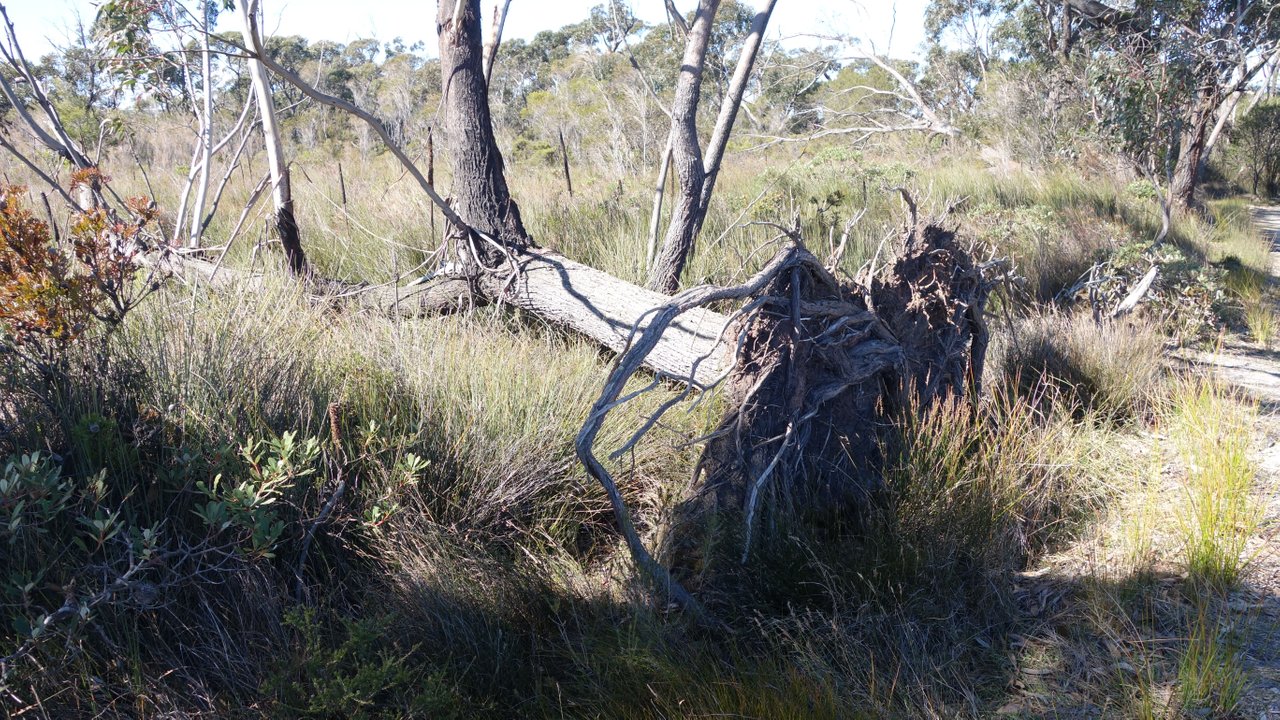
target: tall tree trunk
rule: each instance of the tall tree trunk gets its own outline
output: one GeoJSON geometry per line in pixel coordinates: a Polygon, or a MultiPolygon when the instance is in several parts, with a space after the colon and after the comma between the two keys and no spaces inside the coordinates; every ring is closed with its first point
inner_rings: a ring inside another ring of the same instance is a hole
{"type": "Polygon", "coordinates": [[[777,0],[768,0],[764,8],[754,17],[743,46],[711,136],[708,142],[704,160],[705,175],[700,200],[704,219],[713,192],[726,148],[742,102],[755,60],[777,0]]]}
{"type": "Polygon", "coordinates": [[[244,28],[244,41],[255,56],[246,60],[262,120],[265,152],[267,156],[271,177],[276,230],[284,250],[289,269],[295,275],[306,274],[307,265],[294,212],[289,169],[285,158],[269,82],[264,66],[255,58],[266,55],[257,22],[257,11],[259,7],[257,0],[236,0],[236,7],[244,28]]]}
{"type": "Polygon", "coordinates": [[[671,222],[661,251],[651,267],[649,288],[667,293],[675,292],[685,265],[704,222],[725,150],[776,0],[769,0],[753,21],[740,53],[734,74],[723,98],[714,128],[704,155],[698,142],[696,122],[703,70],[712,21],[719,4],[718,0],[702,0],[689,32],[671,113],[672,125],[668,144],[680,183],[680,192],[673,208],[671,222]]]}
{"type": "MultiPolygon", "coordinates": [[[[461,219],[505,248],[523,250],[529,243],[517,204],[511,197],[504,175],[504,165],[494,137],[487,93],[481,35],[480,0],[461,0],[446,2],[442,0],[438,5],[437,29],[439,40],[443,95],[443,131],[453,173],[452,204],[461,219]]],[[[454,228],[462,262],[467,265],[477,258],[488,267],[501,260],[502,251],[483,238],[469,238],[454,228]]]]}
{"type": "Polygon", "coordinates": [[[648,287],[659,292],[670,293],[675,291],[704,216],[700,209],[700,197],[705,173],[696,122],[706,56],[713,20],[719,5],[719,0],[701,0],[687,36],[686,44],[671,110],[672,123],[670,133],[671,160],[681,187],[678,196],[673,199],[671,220],[661,249],[650,272],[648,287]]]}
{"type": "Polygon", "coordinates": [[[1205,92],[1198,97],[1192,107],[1181,134],[1177,161],[1173,170],[1170,194],[1174,203],[1186,211],[1198,208],[1198,201],[1196,195],[1205,165],[1207,144],[1215,111],[1220,103],[1216,94],[1205,92]]]}

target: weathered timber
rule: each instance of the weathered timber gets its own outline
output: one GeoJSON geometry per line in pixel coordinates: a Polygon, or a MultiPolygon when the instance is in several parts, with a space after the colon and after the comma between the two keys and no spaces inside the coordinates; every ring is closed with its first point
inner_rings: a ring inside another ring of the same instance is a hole
{"type": "MultiPolygon", "coordinates": [[[[405,318],[439,314],[497,301],[525,310],[560,328],[584,335],[612,351],[621,352],[632,339],[633,326],[646,327],[650,312],[670,301],[670,297],[632,284],[548,250],[531,248],[515,257],[519,273],[513,279],[507,267],[471,279],[444,275],[417,286],[357,286],[312,277],[310,291],[317,299],[334,305],[405,318]]],[[[690,381],[699,388],[711,384],[728,369],[727,352],[717,341],[729,318],[706,308],[694,308],[683,314],[665,332],[643,365],[649,370],[676,381],[690,381]]],[[[184,277],[199,277],[216,282],[255,282],[257,277],[196,258],[173,255],[162,261],[169,271],[184,277]]]]}

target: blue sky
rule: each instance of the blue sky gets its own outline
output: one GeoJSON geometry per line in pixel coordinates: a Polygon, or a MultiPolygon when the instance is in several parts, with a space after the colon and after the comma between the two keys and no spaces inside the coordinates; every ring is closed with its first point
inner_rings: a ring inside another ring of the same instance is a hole
{"type": "MultiPolygon", "coordinates": [[[[436,3],[419,0],[264,0],[267,27],[271,32],[344,42],[372,36],[385,41],[399,36],[407,42],[424,41],[431,55],[435,53],[434,22],[436,3]]],[[[771,36],[789,38],[794,45],[807,44],[805,34],[848,34],[875,44],[882,54],[891,41],[891,54],[897,57],[913,57],[923,38],[923,15],[928,0],[867,1],[847,0],[779,0],[771,24],[771,36]]],[[[94,17],[97,3],[92,0],[4,0],[24,48],[30,56],[38,56],[67,37],[77,11],[87,19],[94,17]]],[[[558,28],[586,17],[590,8],[603,0],[562,0],[548,3],[539,0],[512,0],[505,36],[530,38],[541,30],[558,28]]],[[[663,0],[630,0],[637,15],[652,23],[664,19],[663,0]]],[[[688,12],[695,0],[676,0],[677,7],[688,12]]],[[[482,0],[486,16],[490,15],[493,0],[482,0]]]]}

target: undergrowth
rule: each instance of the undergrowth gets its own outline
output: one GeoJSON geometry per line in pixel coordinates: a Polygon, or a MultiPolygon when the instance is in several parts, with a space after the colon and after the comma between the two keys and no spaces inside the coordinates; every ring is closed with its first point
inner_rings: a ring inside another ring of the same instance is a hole
{"type": "MultiPolygon", "coordinates": [[[[1189,462],[1181,525],[1188,573],[1217,592],[1239,577],[1249,525],[1248,411],[1232,415],[1220,391],[1167,381],[1160,359],[1167,333],[1217,322],[1229,285],[1261,257],[1235,217],[1213,225],[1182,218],[1166,248],[1147,247],[1159,224],[1150,202],[1125,186],[1061,174],[996,179],[960,161],[919,168],[842,151],[797,158],[788,171],[767,173],[750,158],[728,170],[686,280],[724,282],[763,264],[773,231],[745,221],[795,217],[820,256],[836,247],[847,222],[866,207],[837,265],[847,275],[888,260],[903,208],[890,186],[911,182],[926,212],[950,207],[983,254],[1013,259],[1015,274],[986,319],[1001,346],[990,361],[986,398],[975,405],[936,407],[906,422],[886,448],[885,493],[856,527],[779,532],[743,572],[747,593],[708,629],[654,602],[635,578],[605,496],[573,456],[573,439],[609,367],[598,348],[502,308],[410,322],[334,313],[281,281],[209,288],[172,285],[132,311],[103,348],[69,344],[61,371],[43,375],[9,362],[0,369],[0,448],[5,456],[0,511],[9,561],[0,602],[5,708],[60,715],[351,717],[979,717],[1015,704],[1033,671],[1071,671],[1071,653],[1028,626],[1029,571],[1087,538],[1140,478],[1150,492],[1152,459],[1133,449],[1153,423],[1165,423],[1189,462]],[[1154,263],[1166,279],[1133,316],[1109,321],[1109,303],[1154,263]],[[1095,266],[1111,272],[1106,303],[1068,292],[1095,266]]],[[[1150,560],[1165,551],[1145,530],[1160,524],[1157,508],[1148,504],[1120,578],[1055,576],[1064,597],[1091,597],[1087,635],[1109,637],[1116,649],[1098,705],[1126,715],[1170,705],[1227,708],[1238,693],[1230,634],[1164,611],[1150,560]],[[1133,640],[1152,628],[1187,639],[1174,651],[1133,640]]],[[[322,273],[382,282],[414,269],[434,246],[429,217],[377,158],[349,166],[349,184],[391,188],[379,199],[356,194],[344,215],[318,183],[298,183],[308,250],[322,273]]],[[[573,199],[529,174],[516,189],[537,240],[626,279],[643,277],[648,193],[645,183],[584,182],[573,199]]],[[[646,539],[657,537],[686,490],[699,438],[720,419],[715,399],[688,413],[671,413],[653,436],[611,467],[646,539]]],[[[675,390],[661,386],[606,428],[614,445],[675,390]]],[[[248,237],[227,254],[233,266],[275,260],[248,237]]],[[[234,182],[227,203],[248,192],[234,182]]]]}

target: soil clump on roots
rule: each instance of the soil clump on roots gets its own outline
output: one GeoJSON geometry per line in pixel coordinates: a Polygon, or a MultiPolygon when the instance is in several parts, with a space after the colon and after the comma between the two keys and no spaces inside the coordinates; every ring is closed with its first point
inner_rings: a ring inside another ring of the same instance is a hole
{"type": "Polygon", "coordinates": [[[998,263],[978,264],[951,231],[930,223],[906,225],[900,239],[897,259],[882,272],[866,271],[854,282],[841,282],[805,250],[773,277],[762,292],[748,302],[728,336],[736,338],[732,370],[723,387],[728,412],[714,430],[693,473],[693,492],[676,508],[659,550],[680,582],[709,601],[717,594],[739,595],[740,567],[758,553],[768,553],[772,539],[791,535],[798,523],[809,530],[836,534],[859,529],[884,490],[885,449],[907,413],[923,413],[936,403],[973,399],[979,387],[989,337],[982,312],[994,284],[989,276],[998,263]]]}

